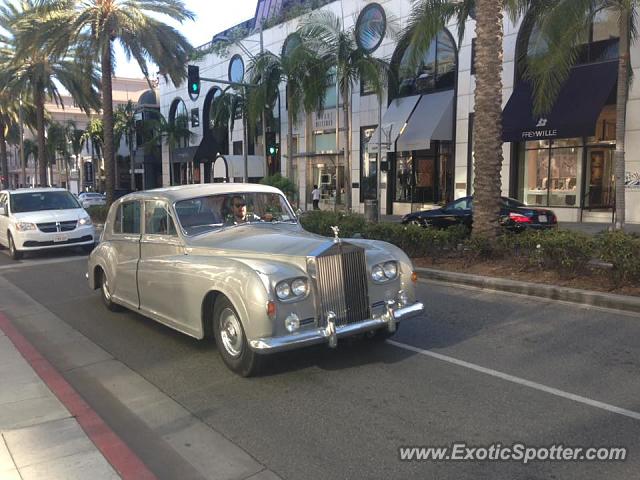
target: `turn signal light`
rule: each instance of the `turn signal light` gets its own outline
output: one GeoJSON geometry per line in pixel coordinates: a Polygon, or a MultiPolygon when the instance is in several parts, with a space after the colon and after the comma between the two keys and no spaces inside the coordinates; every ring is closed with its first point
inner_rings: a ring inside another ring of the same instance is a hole
{"type": "Polygon", "coordinates": [[[272,301],[268,301],[267,304],[267,313],[269,317],[273,319],[276,315],[276,306],[275,302],[272,301]]]}
{"type": "Polygon", "coordinates": [[[411,275],[411,280],[413,283],[417,283],[418,279],[418,275],[416,271],[413,271],[411,275]]]}

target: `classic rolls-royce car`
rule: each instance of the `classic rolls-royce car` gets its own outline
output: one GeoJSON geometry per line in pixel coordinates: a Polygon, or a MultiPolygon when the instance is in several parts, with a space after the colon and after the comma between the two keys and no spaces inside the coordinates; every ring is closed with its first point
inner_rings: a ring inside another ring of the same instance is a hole
{"type": "Polygon", "coordinates": [[[416,275],[410,260],[402,250],[386,242],[361,239],[341,239],[336,227],[331,238],[304,231],[281,190],[265,185],[225,183],[171,187],[130,194],[118,199],[110,208],[100,242],[89,257],[87,277],[91,288],[100,290],[103,302],[111,310],[127,307],[195,338],[214,337],[223,361],[233,371],[243,376],[254,375],[269,353],[320,343],[335,347],[341,337],[360,334],[379,339],[387,338],[395,332],[399,321],[421,314],[424,308],[415,298],[416,275]]]}

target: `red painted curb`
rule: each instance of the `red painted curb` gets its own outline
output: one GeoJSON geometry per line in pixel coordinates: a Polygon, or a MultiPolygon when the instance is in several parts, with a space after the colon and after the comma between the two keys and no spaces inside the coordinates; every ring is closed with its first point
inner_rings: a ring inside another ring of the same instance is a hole
{"type": "Polygon", "coordinates": [[[87,435],[123,480],[156,480],[156,477],[125,443],[118,437],[100,417],[81,397],[62,376],[15,327],[8,317],[0,313],[0,330],[2,330],[49,388],[76,419],[87,435]]]}

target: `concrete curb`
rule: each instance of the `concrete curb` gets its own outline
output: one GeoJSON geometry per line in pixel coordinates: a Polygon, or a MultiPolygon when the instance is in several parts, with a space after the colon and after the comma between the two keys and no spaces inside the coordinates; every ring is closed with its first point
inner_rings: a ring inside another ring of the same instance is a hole
{"type": "Polygon", "coordinates": [[[640,313],[640,298],[630,296],[613,294],[557,286],[518,281],[502,278],[482,276],[427,268],[416,268],[417,272],[421,273],[425,279],[470,286],[486,289],[521,294],[530,296],[563,301],[592,306],[622,310],[636,313],[640,313]]]}

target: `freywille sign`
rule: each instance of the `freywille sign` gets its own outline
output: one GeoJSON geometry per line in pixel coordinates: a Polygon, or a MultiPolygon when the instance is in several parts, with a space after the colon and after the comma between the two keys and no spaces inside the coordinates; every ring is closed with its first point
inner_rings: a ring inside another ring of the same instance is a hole
{"type": "Polygon", "coordinates": [[[538,119],[535,130],[522,131],[522,139],[530,140],[531,139],[554,138],[558,136],[558,129],[546,129],[546,128],[549,119],[542,117],[538,119]]]}

